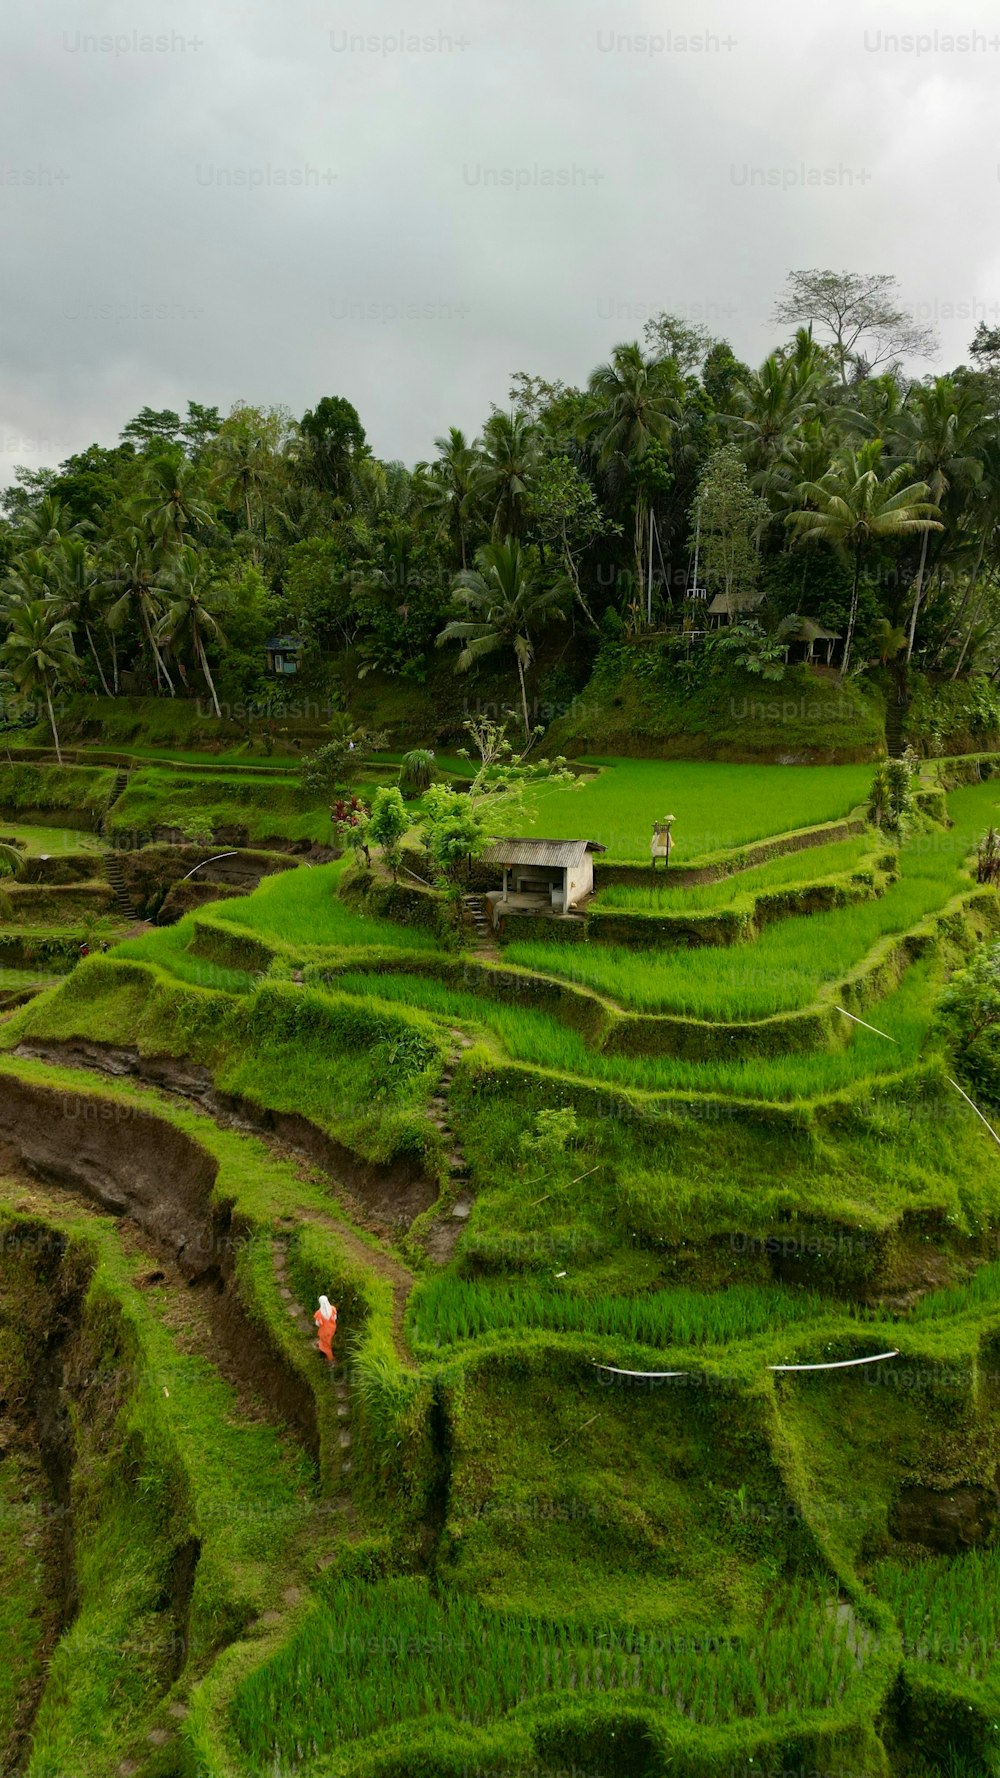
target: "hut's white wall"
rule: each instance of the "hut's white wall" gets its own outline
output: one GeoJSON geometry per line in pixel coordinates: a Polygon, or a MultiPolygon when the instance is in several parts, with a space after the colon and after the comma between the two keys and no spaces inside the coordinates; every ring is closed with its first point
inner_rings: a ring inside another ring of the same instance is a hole
{"type": "Polygon", "coordinates": [[[593,890],[593,855],[588,852],[578,865],[571,867],[567,873],[567,907],[571,907],[593,890]]]}

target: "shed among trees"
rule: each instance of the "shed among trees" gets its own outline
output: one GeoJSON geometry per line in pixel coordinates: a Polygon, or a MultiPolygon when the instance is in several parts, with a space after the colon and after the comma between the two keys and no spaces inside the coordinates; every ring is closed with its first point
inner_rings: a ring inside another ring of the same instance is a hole
{"type": "Polygon", "coordinates": [[[490,899],[508,910],[512,899],[537,910],[538,901],[544,900],[553,914],[563,914],[583,902],[593,891],[593,855],[606,849],[593,840],[552,840],[528,838],[495,840],[482,854],[482,863],[503,869],[503,889],[490,899]]]}

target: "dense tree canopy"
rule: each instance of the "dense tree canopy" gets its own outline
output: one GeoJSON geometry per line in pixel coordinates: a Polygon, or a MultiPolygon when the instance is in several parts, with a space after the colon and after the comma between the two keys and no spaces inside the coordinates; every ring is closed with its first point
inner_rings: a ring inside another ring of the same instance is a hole
{"type": "Polygon", "coordinates": [[[356,408],[342,395],[322,395],[304,415],[241,403],[229,414],[191,400],[185,413],[143,407],[112,445],[93,444],[52,469],[20,470],[2,500],[0,583],[11,670],[45,700],[62,688],[204,696],[215,706],[265,695],[264,642],[273,631],[296,634],[306,676],[321,682],[333,663],[422,679],[445,659],[468,672],[485,653],[507,662],[526,728],[537,634],[551,613],[584,656],[610,635],[705,630],[704,607],[692,598],[694,541],[703,537],[700,580],[714,591],[753,587],[760,595],[752,621],[763,635],[786,635],[790,615],[836,626],[844,640],[842,671],[908,661],[947,674],[1000,673],[1000,339],[981,325],[964,364],[915,379],[899,363],[934,348],[887,275],[796,271],[775,313],[791,330],[756,368],[741,363],[727,343],[665,310],[647,322],[642,340],[620,341],[577,388],[521,370],[512,376],[507,403],[486,416],[478,438],[453,427],[436,438],[434,456],[411,469],[373,454],[356,408]]]}

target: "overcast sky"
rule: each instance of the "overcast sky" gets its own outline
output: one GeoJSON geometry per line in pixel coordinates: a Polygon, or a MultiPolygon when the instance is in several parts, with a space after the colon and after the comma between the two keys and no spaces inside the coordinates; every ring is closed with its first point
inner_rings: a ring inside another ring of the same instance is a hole
{"type": "Polygon", "coordinates": [[[663,5],[630,0],[488,0],[330,5],[315,0],[178,0],[172,5],[3,0],[0,18],[4,326],[0,335],[0,480],[18,463],[54,463],[95,439],[110,444],[141,405],[285,403],[298,415],[325,393],[350,397],[378,454],[414,462],[451,423],[475,431],[518,367],[576,383],[658,308],[684,312],[729,338],[740,355],[757,363],[777,337],[767,316],[792,266],[895,272],[906,300],[940,328],[942,369],[963,357],[977,319],[1000,320],[999,13],[983,0],[944,7],[852,0],[824,9],[775,0],[663,5]]]}

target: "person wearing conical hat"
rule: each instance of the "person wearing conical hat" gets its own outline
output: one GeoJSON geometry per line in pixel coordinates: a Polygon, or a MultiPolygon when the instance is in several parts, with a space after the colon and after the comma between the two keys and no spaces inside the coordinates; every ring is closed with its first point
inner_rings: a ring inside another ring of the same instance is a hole
{"type": "Polygon", "coordinates": [[[337,1307],[331,1304],[327,1296],[321,1295],[319,1299],[319,1306],[313,1318],[317,1328],[317,1347],[329,1364],[334,1361],[333,1342],[337,1325],[337,1307]]]}

